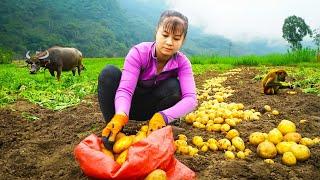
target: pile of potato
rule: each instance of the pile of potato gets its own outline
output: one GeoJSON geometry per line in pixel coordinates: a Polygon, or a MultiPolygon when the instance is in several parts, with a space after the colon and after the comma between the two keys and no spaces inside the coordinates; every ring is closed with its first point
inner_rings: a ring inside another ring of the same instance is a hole
{"type": "Polygon", "coordinates": [[[110,151],[104,147],[103,143],[101,143],[101,148],[103,153],[115,160],[116,160],[117,164],[118,162],[121,166],[126,160],[127,156],[129,147],[134,143],[146,138],[147,134],[148,127],[149,126],[145,125],[140,128],[136,135],[132,135],[128,136],[121,132],[118,133],[116,137],[116,140],[113,146],[113,151],[110,151]]]}
{"type": "Polygon", "coordinates": [[[225,158],[230,159],[234,159],[236,155],[238,158],[243,159],[251,153],[251,149],[245,149],[245,145],[243,140],[239,137],[239,133],[234,133],[234,135],[230,136],[227,137],[230,139],[224,138],[219,140],[213,139],[215,138],[210,138],[206,141],[205,142],[201,136],[194,136],[192,139],[192,143],[195,147],[188,145],[187,141],[187,137],[183,134],[178,135],[178,140],[175,141],[176,151],[178,153],[180,153],[186,155],[194,156],[198,155],[199,150],[203,152],[208,152],[209,150],[214,151],[219,151],[217,150],[225,151],[225,158]]]}
{"type": "MultiPolygon", "coordinates": [[[[206,141],[205,142],[201,136],[193,136],[192,143],[195,147],[188,145],[186,136],[181,134],[175,142],[177,148],[176,152],[179,153],[192,156],[197,155],[199,151],[203,152],[221,150],[225,151],[225,157],[228,159],[234,159],[235,157],[234,151],[237,157],[242,159],[251,153],[250,149],[245,149],[245,145],[243,141],[240,137],[240,133],[235,129],[234,129],[236,125],[244,120],[248,120],[251,121],[260,119],[261,114],[253,109],[248,110],[244,110],[244,105],[241,103],[226,103],[224,102],[227,97],[231,96],[234,91],[230,87],[224,88],[221,84],[228,78],[224,77],[235,74],[238,72],[235,70],[224,74],[220,77],[210,79],[205,82],[203,86],[203,90],[197,90],[198,99],[203,101],[202,102],[197,110],[186,115],[184,120],[189,124],[196,128],[203,129],[209,132],[219,132],[226,135],[225,138],[218,140],[211,138],[206,141]]],[[[287,120],[283,120],[279,125],[268,133],[256,132],[252,133],[249,138],[250,143],[257,146],[257,152],[259,156],[265,158],[265,162],[272,163],[277,154],[281,154],[283,164],[290,165],[296,164],[296,161],[304,161],[310,157],[310,152],[309,147],[316,143],[319,143],[320,139],[318,138],[311,139],[306,137],[302,137],[298,132],[297,134],[295,124],[287,120]]],[[[277,109],[272,109],[269,105],[265,105],[264,108],[267,115],[279,115],[280,113],[277,109]]],[[[301,123],[306,122],[303,119],[301,123]]]]}
{"type": "MultiPolygon", "coordinates": [[[[207,80],[203,85],[203,90],[198,90],[198,99],[203,100],[202,102],[196,111],[190,113],[185,116],[185,121],[190,124],[197,128],[204,129],[211,132],[227,132],[233,127],[234,127],[243,120],[259,120],[261,115],[260,112],[256,112],[254,109],[248,110],[244,110],[244,105],[241,103],[226,103],[224,102],[227,97],[231,96],[234,91],[230,87],[224,88],[221,84],[228,78],[224,77],[218,77],[207,80]]],[[[236,68],[235,70],[225,73],[222,76],[232,75],[241,70],[236,68]]]]}
{"type": "Polygon", "coordinates": [[[276,157],[278,154],[282,155],[282,163],[289,166],[294,165],[299,161],[303,161],[309,158],[311,154],[309,148],[315,144],[320,142],[320,139],[318,138],[311,139],[306,137],[302,137],[299,133],[296,132],[296,125],[291,121],[287,120],[283,120],[278,124],[277,128],[271,129],[267,135],[267,133],[257,132],[250,134],[249,139],[250,143],[257,146],[257,152],[260,157],[265,158],[267,163],[273,163],[272,159],[276,157]]]}
{"type": "Polygon", "coordinates": [[[221,84],[228,78],[224,76],[227,76],[235,74],[241,69],[235,69],[235,70],[222,74],[222,77],[218,77],[207,80],[203,85],[204,90],[198,90],[198,99],[203,101],[196,111],[192,112],[185,116],[185,121],[196,128],[204,129],[209,132],[220,132],[227,137],[219,140],[211,138],[204,142],[201,136],[197,136],[193,137],[192,142],[195,147],[188,145],[185,135],[179,135],[179,139],[175,141],[178,153],[186,154],[192,156],[197,155],[198,151],[206,152],[209,150],[213,151],[220,150],[225,151],[225,157],[228,159],[234,159],[236,154],[237,157],[242,159],[249,155],[251,151],[245,148],[243,140],[239,137],[240,133],[234,128],[236,125],[244,120],[259,120],[261,114],[253,109],[249,110],[244,110],[244,105],[241,103],[226,103],[224,102],[227,97],[231,96],[234,91],[230,87],[224,88],[221,84]]]}

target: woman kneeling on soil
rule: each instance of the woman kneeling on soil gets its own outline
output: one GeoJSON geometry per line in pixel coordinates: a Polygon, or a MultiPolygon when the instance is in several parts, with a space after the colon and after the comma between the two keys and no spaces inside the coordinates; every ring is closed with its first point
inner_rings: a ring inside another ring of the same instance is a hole
{"type": "Polygon", "coordinates": [[[116,66],[108,65],[104,68],[99,76],[98,85],[98,96],[100,107],[107,125],[102,132],[103,142],[108,149],[111,148],[116,136],[125,125],[129,119],[140,120],[149,120],[149,126],[147,134],[163,127],[177,119],[192,111],[197,105],[195,85],[191,64],[187,57],[179,51],[186,37],[188,26],[188,18],[176,11],[169,10],[162,13],[156,31],[155,42],[144,42],[134,46],[126,56],[122,72],[116,66]]]}

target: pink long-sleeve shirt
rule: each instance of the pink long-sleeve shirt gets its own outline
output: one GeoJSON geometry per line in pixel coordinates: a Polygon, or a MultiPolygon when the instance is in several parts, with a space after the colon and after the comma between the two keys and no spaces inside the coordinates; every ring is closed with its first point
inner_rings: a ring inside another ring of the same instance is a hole
{"type": "Polygon", "coordinates": [[[194,80],[191,64],[187,57],[182,52],[177,52],[166,64],[161,72],[157,75],[157,59],[155,56],[155,42],[143,42],[133,47],[126,56],[121,78],[120,83],[115,96],[115,107],[116,113],[120,112],[124,112],[129,115],[133,93],[138,83],[143,87],[150,87],[156,85],[163,80],[174,77],[178,77],[181,90],[181,100],[173,106],[160,112],[169,123],[176,119],[181,117],[194,110],[197,105],[195,81],[194,80]]]}

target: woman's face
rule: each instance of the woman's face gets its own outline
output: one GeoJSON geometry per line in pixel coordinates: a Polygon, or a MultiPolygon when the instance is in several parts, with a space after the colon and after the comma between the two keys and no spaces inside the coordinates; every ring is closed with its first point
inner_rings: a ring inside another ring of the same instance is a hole
{"type": "Polygon", "coordinates": [[[162,24],[158,29],[156,35],[156,54],[158,59],[167,60],[180,49],[183,43],[184,39],[184,33],[182,32],[169,32],[163,28],[162,24]]]}

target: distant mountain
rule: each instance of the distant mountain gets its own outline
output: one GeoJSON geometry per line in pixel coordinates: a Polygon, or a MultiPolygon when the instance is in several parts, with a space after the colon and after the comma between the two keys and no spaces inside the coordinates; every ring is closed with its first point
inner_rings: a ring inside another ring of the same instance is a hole
{"type": "MultiPolygon", "coordinates": [[[[16,57],[22,58],[27,50],[42,50],[55,45],[76,47],[82,51],[85,57],[106,57],[125,56],[129,49],[135,44],[145,41],[153,41],[156,25],[161,12],[168,8],[165,4],[163,0],[155,0],[151,1],[141,0],[70,0],[66,1],[62,0],[1,0],[0,5],[0,46],[5,47],[14,51],[16,57]]],[[[212,54],[231,55],[254,54],[262,54],[282,50],[278,47],[270,47],[265,41],[261,41],[247,44],[234,42],[230,45],[230,40],[221,36],[208,35],[203,33],[201,29],[190,26],[186,42],[183,47],[182,51],[189,55],[198,54],[212,54]]]]}
{"type": "MultiPolygon", "coordinates": [[[[247,43],[238,42],[234,42],[222,36],[204,34],[201,29],[190,25],[189,30],[186,41],[182,49],[183,52],[190,55],[197,54],[204,54],[235,55],[258,54],[264,54],[276,52],[285,52],[287,47],[280,45],[269,45],[266,40],[259,40],[247,43]]],[[[164,0],[119,0],[120,6],[124,11],[130,21],[134,21],[138,19],[140,20],[133,23],[143,28],[139,29],[143,31],[143,33],[154,32],[158,19],[161,13],[168,8],[164,2],[164,0]]]]}

